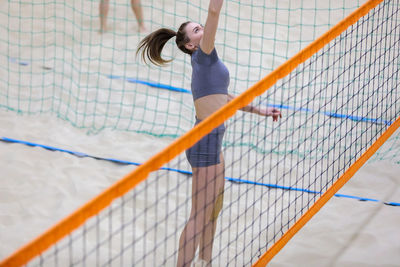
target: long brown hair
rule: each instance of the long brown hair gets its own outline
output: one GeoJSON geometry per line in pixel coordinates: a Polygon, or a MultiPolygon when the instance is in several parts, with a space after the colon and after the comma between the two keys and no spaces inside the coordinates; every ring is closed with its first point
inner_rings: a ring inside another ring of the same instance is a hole
{"type": "Polygon", "coordinates": [[[155,31],[148,35],[138,44],[138,48],[136,52],[136,57],[141,51],[143,61],[147,63],[146,58],[152,63],[159,66],[162,66],[173,60],[166,60],[161,57],[161,52],[168,40],[175,36],[176,36],[176,43],[179,49],[183,52],[187,54],[191,55],[193,51],[186,49],[185,44],[191,40],[187,37],[185,30],[186,25],[191,22],[188,21],[180,25],[178,32],[176,32],[170,29],[164,28],[155,31]]]}

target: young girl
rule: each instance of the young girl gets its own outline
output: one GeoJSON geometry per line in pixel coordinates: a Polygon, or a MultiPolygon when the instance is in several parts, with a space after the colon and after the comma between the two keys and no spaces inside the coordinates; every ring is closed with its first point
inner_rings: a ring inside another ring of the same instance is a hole
{"type": "MultiPolygon", "coordinates": [[[[210,0],[207,19],[204,27],[200,24],[188,21],[182,24],[177,32],[170,29],[162,28],[150,34],[139,43],[137,54],[141,53],[144,61],[148,60],[156,65],[161,66],[170,61],[162,58],[161,53],[164,46],[170,38],[175,37],[178,48],[185,53],[191,55],[192,75],[191,87],[196,114],[196,124],[205,119],[235,97],[228,94],[229,78],[229,71],[218,57],[214,44],[220,12],[224,0],[210,0]]],[[[185,152],[193,173],[192,182],[192,203],[190,217],[180,237],[177,267],[189,266],[193,260],[197,248],[199,247],[199,260],[203,266],[211,266],[212,252],[212,247],[215,233],[217,218],[222,208],[224,185],[224,160],[221,151],[222,140],[225,130],[223,123],[185,152]]],[[[267,108],[261,109],[251,106],[247,106],[241,110],[272,117],[275,122],[281,115],[280,111],[274,108],[267,108]]]]}

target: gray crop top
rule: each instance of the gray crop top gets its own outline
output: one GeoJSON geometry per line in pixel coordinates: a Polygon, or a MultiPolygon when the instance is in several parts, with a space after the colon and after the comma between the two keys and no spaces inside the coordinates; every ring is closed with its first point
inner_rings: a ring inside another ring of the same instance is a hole
{"type": "Polygon", "coordinates": [[[204,96],[215,94],[228,94],[228,89],[230,77],[229,76],[229,71],[219,58],[215,49],[208,55],[199,48],[191,55],[192,72],[192,76],[191,89],[194,100],[204,96]]]}

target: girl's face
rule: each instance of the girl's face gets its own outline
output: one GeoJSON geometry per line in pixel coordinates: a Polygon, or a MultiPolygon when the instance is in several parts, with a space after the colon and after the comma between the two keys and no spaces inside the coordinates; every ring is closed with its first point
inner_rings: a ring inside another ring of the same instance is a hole
{"type": "Polygon", "coordinates": [[[200,24],[193,22],[191,22],[186,25],[185,30],[187,36],[190,40],[189,42],[185,44],[185,47],[189,50],[193,50],[191,51],[197,50],[198,46],[199,48],[200,41],[203,36],[203,33],[204,27],[200,24]]]}

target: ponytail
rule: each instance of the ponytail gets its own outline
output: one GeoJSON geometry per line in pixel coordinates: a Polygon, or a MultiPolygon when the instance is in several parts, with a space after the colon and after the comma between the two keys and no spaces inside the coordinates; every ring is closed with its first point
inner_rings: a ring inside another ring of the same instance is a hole
{"type": "Polygon", "coordinates": [[[186,34],[184,30],[186,25],[190,22],[185,22],[179,28],[178,32],[166,28],[162,28],[153,32],[140,41],[138,48],[136,52],[136,57],[141,51],[143,61],[147,63],[146,58],[152,63],[158,66],[162,66],[171,61],[172,60],[166,60],[161,57],[161,52],[168,40],[175,36],[176,36],[176,43],[179,49],[184,52],[191,55],[192,51],[187,49],[184,45],[190,41],[186,34]]]}

